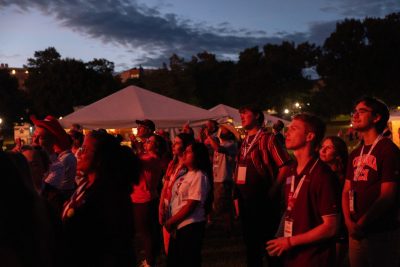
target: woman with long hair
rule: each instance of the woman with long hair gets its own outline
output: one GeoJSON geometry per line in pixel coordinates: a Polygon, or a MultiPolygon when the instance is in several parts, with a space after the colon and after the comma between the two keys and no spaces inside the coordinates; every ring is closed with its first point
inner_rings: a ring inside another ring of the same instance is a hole
{"type": "Polygon", "coordinates": [[[148,138],[144,144],[144,152],[140,156],[140,160],[142,167],[138,184],[133,186],[133,191],[131,195],[131,199],[133,204],[133,214],[135,222],[135,235],[140,241],[141,246],[144,251],[145,257],[142,262],[142,266],[154,266],[156,262],[156,258],[159,251],[160,235],[160,231],[158,223],[158,190],[162,175],[162,166],[161,161],[166,149],[166,142],[161,136],[153,134],[148,138]]]}
{"type": "Polygon", "coordinates": [[[332,170],[336,173],[342,186],[344,182],[345,176],[348,157],[348,149],[346,144],[344,140],[339,137],[335,136],[328,136],[323,139],[321,147],[319,151],[320,159],[324,162],[329,165],[332,170]]]}
{"type": "MultiPolygon", "coordinates": [[[[348,149],[346,144],[342,138],[335,136],[328,136],[323,139],[321,147],[319,151],[319,155],[321,160],[326,163],[337,176],[342,190],[343,189],[345,178],[347,164],[348,158],[348,149]]],[[[336,242],[336,266],[340,267],[343,266],[348,266],[348,259],[347,255],[348,251],[348,236],[345,224],[344,225],[343,214],[341,223],[340,221],[340,226],[336,242]]]]}
{"type": "Polygon", "coordinates": [[[201,143],[194,143],[186,148],[183,159],[184,164],[188,171],[185,175],[178,177],[173,186],[172,191],[172,195],[169,207],[170,214],[164,226],[171,235],[168,252],[167,265],[172,267],[189,266],[201,266],[201,249],[207,216],[211,209],[213,196],[212,185],[212,170],[207,147],[201,143]]]}
{"type": "Polygon", "coordinates": [[[85,138],[78,160],[77,171],[83,173],[84,178],[69,200],[65,203],[62,215],[65,246],[65,252],[64,261],[67,266],[133,266],[135,261],[133,254],[133,230],[132,205],[130,199],[130,195],[133,183],[137,182],[140,166],[137,158],[129,148],[121,146],[113,136],[101,131],[91,131],[85,138]]]}
{"type": "MultiPolygon", "coordinates": [[[[168,209],[172,194],[172,188],[177,178],[183,175],[187,172],[187,168],[184,166],[183,157],[184,152],[187,146],[194,143],[194,137],[190,134],[185,133],[181,133],[176,136],[172,145],[172,150],[173,158],[170,162],[163,180],[163,187],[161,193],[159,207],[159,225],[164,225],[168,213],[168,209]]],[[[164,249],[166,254],[168,254],[169,234],[165,227],[163,226],[163,233],[164,249]]]]}

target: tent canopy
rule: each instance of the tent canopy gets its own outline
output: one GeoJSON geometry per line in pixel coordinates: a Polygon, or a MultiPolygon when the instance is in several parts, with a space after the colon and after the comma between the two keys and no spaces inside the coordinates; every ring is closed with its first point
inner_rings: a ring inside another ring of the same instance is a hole
{"type": "Polygon", "coordinates": [[[128,128],[137,127],[135,120],[151,119],[155,123],[157,128],[172,128],[179,127],[188,122],[197,122],[216,118],[212,113],[204,109],[152,92],[136,86],[129,86],[121,90],[68,115],[59,121],[65,129],[71,127],[74,123],[82,125],[85,129],[106,128],[128,128]]]}
{"type": "Polygon", "coordinates": [[[221,122],[226,122],[228,118],[229,119],[232,119],[234,126],[240,126],[241,124],[241,120],[239,112],[239,110],[229,106],[222,104],[220,104],[208,110],[212,113],[221,118],[220,121],[221,122]]]}
{"type": "MultiPolygon", "coordinates": [[[[236,126],[240,126],[241,124],[241,120],[239,112],[239,110],[229,106],[222,104],[220,104],[208,110],[211,112],[217,117],[220,117],[221,122],[225,122],[227,118],[232,119],[234,125],[236,126]]],[[[266,113],[264,113],[266,125],[270,125],[275,123],[276,121],[281,120],[284,124],[286,126],[291,122],[275,116],[270,115],[266,113]]]]}

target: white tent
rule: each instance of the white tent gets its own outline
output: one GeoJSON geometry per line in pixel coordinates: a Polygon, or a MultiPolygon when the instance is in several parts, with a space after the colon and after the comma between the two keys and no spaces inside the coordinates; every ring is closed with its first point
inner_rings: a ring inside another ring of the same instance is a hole
{"type": "Polygon", "coordinates": [[[208,110],[216,116],[220,117],[219,122],[222,123],[231,120],[235,127],[236,126],[240,126],[241,124],[241,120],[240,115],[238,109],[222,104],[220,104],[208,110]]]}
{"type": "MultiPolygon", "coordinates": [[[[233,124],[236,126],[240,126],[241,124],[241,120],[239,112],[239,110],[229,106],[222,104],[220,104],[208,110],[211,112],[217,117],[220,117],[219,121],[221,122],[225,122],[231,119],[233,124]]],[[[281,118],[264,113],[265,119],[265,125],[270,126],[279,120],[280,120],[287,126],[290,122],[281,118]]]]}
{"type": "Polygon", "coordinates": [[[106,129],[113,128],[132,128],[137,126],[135,120],[151,119],[155,123],[157,128],[179,128],[188,121],[192,123],[214,118],[213,114],[206,110],[174,99],[169,98],[153,92],[134,86],[129,86],[121,90],[68,115],[59,121],[64,128],[68,128],[75,123],[82,125],[85,129],[106,128],[106,129]]]}

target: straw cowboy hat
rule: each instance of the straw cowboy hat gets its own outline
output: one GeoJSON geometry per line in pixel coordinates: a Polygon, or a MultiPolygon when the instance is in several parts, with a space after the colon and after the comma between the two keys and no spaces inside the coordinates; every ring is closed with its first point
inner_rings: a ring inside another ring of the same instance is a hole
{"type": "Polygon", "coordinates": [[[233,125],[229,124],[220,124],[219,126],[228,130],[229,131],[235,136],[236,140],[240,140],[240,134],[233,125]]]}

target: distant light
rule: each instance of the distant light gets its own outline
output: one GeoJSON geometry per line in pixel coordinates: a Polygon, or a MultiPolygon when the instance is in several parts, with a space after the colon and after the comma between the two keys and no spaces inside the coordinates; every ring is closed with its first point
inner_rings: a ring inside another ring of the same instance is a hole
{"type": "Polygon", "coordinates": [[[299,108],[300,106],[299,102],[296,102],[295,105],[296,108],[299,108]]]}
{"type": "Polygon", "coordinates": [[[4,123],[3,122],[3,119],[1,117],[0,119],[0,124],[4,123]]]}
{"type": "Polygon", "coordinates": [[[285,114],[289,114],[290,110],[289,112],[289,109],[285,109],[284,112],[285,114]]]}
{"type": "Polygon", "coordinates": [[[23,121],[25,119],[22,117],[20,117],[20,120],[23,121]]]}
{"type": "Polygon", "coordinates": [[[137,135],[138,129],[136,128],[132,128],[132,131],[133,135],[137,135]]]}
{"type": "Polygon", "coordinates": [[[26,69],[25,74],[29,74],[29,71],[27,70],[26,69]]]}
{"type": "Polygon", "coordinates": [[[60,115],[59,120],[62,120],[64,118],[61,116],[60,115]]]}
{"type": "Polygon", "coordinates": [[[14,68],[11,72],[12,75],[15,75],[16,74],[16,70],[14,68]]]}
{"type": "Polygon", "coordinates": [[[350,127],[353,127],[353,124],[350,124],[350,127]]]}
{"type": "Polygon", "coordinates": [[[308,106],[310,106],[310,103],[305,104],[308,106]]]}
{"type": "Polygon", "coordinates": [[[31,125],[29,128],[30,132],[34,131],[33,130],[33,127],[31,125]]]}

